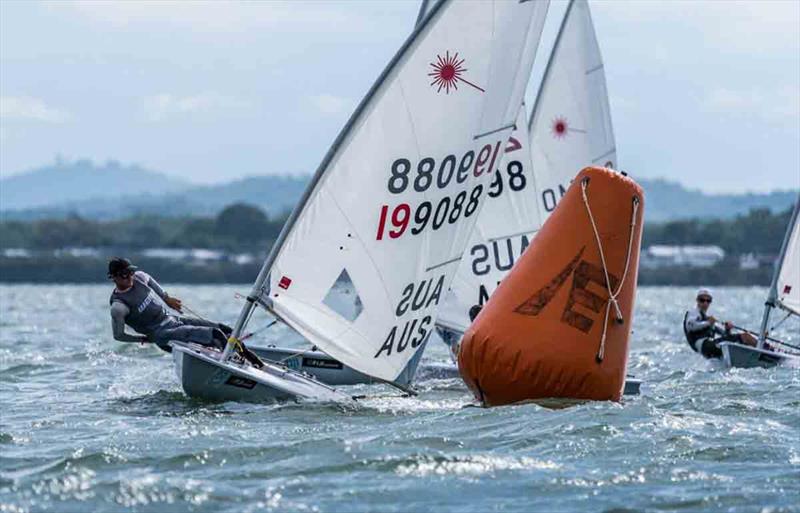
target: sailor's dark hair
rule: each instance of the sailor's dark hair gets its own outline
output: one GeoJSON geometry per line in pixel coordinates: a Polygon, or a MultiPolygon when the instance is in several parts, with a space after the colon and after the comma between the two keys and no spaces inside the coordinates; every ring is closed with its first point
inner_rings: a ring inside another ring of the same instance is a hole
{"type": "Polygon", "coordinates": [[[111,277],[116,276],[125,271],[134,272],[137,270],[137,267],[132,265],[130,261],[124,258],[120,257],[114,257],[109,260],[108,267],[108,276],[111,277]]]}

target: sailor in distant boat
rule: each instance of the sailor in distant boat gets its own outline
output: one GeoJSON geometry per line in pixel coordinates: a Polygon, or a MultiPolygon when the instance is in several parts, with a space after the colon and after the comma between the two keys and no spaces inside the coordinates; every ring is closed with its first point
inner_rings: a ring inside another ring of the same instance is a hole
{"type": "Polygon", "coordinates": [[[224,324],[196,318],[173,315],[168,312],[166,305],[178,312],[182,312],[182,303],[180,299],[168,295],[154,278],[142,271],[123,258],[113,258],[108,264],[108,277],[117,285],[109,299],[112,322],[112,328],[114,339],[121,342],[155,343],[158,347],[168,352],[172,351],[168,341],[194,342],[206,346],[223,349],[232,330],[224,324]],[[129,326],[140,335],[125,333],[125,325],[129,326]]]}
{"type": "Polygon", "coordinates": [[[697,291],[696,300],[697,307],[693,310],[686,313],[684,320],[684,331],[687,341],[692,349],[707,358],[722,358],[723,354],[718,344],[726,341],[739,343],[753,347],[757,346],[757,340],[751,335],[747,333],[732,333],[733,325],[729,322],[724,322],[724,328],[719,326],[715,317],[707,314],[713,298],[711,292],[708,288],[702,288],[697,291]]]}

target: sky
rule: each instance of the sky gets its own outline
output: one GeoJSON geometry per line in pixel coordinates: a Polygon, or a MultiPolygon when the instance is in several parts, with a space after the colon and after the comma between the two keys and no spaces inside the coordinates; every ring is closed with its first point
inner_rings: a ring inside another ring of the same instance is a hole
{"type": "MultiPolygon", "coordinates": [[[[224,182],[251,175],[280,174],[305,175],[312,173],[351,112],[412,29],[419,3],[415,0],[283,2],[96,1],[62,0],[55,2],[0,0],[0,178],[64,159],[114,160],[142,165],[196,183],[224,182]]],[[[665,178],[711,192],[765,191],[800,187],[800,2],[794,0],[758,1],[597,0],[590,3],[605,66],[620,167],[635,177],[665,178]]],[[[532,95],[566,4],[553,0],[529,90],[532,95]]]]}

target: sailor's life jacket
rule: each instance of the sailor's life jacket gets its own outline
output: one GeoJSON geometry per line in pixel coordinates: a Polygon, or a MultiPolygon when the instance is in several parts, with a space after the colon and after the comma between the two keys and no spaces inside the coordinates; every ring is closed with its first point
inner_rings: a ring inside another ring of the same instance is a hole
{"type": "Polygon", "coordinates": [[[165,307],[161,302],[155,292],[145,283],[144,278],[134,274],[133,285],[126,292],[113,291],[110,298],[109,305],[116,301],[120,301],[128,307],[129,313],[125,318],[125,323],[138,333],[145,335],[152,334],[169,315],[165,307]]]}
{"type": "Polygon", "coordinates": [[[708,316],[703,312],[696,308],[694,311],[686,311],[683,322],[683,329],[687,342],[694,351],[699,352],[696,342],[713,337],[714,333],[714,328],[710,325],[701,329],[691,330],[692,321],[697,322],[702,322],[707,320],[708,316]]]}

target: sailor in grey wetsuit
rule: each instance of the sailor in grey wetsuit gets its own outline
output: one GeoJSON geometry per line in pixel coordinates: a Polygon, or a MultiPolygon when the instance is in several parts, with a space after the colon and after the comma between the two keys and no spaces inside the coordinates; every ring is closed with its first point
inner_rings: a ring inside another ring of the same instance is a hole
{"type": "Polygon", "coordinates": [[[126,259],[114,258],[109,263],[108,277],[115,282],[116,286],[110,297],[110,301],[113,335],[115,340],[123,342],[152,342],[165,351],[172,352],[168,341],[177,341],[192,342],[221,349],[225,346],[230,330],[226,325],[195,318],[172,315],[167,311],[165,304],[177,311],[181,311],[182,305],[180,300],[169,296],[151,276],[139,270],[126,259]],[[126,324],[140,335],[133,335],[126,333],[124,328],[126,324]]]}
{"type": "Polygon", "coordinates": [[[731,332],[733,325],[729,322],[724,322],[724,329],[718,325],[715,317],[709,316],[707,312],[712,300],[710,289],[701,288],[696,294],[697,307],[691,311],[687,312],[684,321],[684,331],[687,341],[692,349],[707,358],[722,358],[722,351],[719,346],[720,342],[728,341],[753,346],[757,345],[756,339],[747,333],[741,333],[735,334],[731,332]]]}

